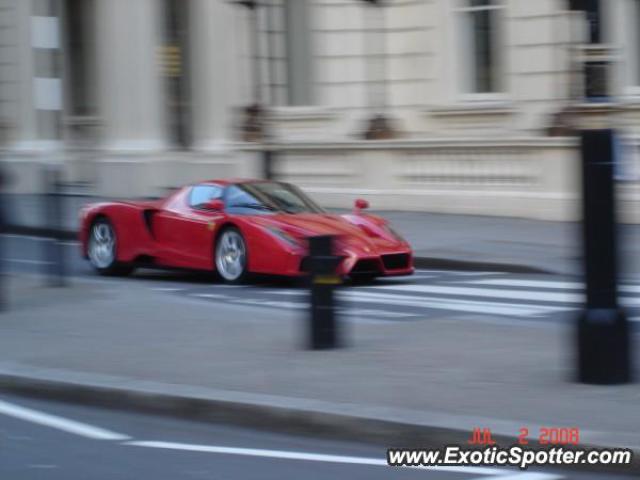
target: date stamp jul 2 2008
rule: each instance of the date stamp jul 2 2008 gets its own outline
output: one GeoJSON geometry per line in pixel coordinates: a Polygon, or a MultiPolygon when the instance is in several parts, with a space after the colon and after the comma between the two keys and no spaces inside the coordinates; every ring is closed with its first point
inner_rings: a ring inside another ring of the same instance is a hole
{"type": "MultiPolygon", "coordinates": [[[[520,427],[517,439],[517,444],[525,446],[537,441],[540,446],[544,446],[548,445],[553,446],[579,445],[580,439],[580,429],[577,427],[541,427],[532,432],[528,427],[520,427]]],[[[472,429],[471,436],[467,441],[468,445],[485,446],[497,445],[490,428],[483,428],[477,427],[472,429]]]]}

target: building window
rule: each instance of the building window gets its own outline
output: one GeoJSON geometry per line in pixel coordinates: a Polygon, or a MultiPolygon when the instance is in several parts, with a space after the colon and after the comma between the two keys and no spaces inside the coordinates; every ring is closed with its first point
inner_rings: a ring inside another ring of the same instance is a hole
{"type": "Polygon", "coordinates": [[[90,10],[93,6],[91,2],[79,0],[66,0],[65,4],[66,20],[66,29],[67,77],[68,88],[67,93],[68,103],[66,112],[72,116],[81,116],[94,115],[96,110],[95,95],[91,90],[93,86],[91,80],[92,37],[89,28],[88,21],[91,17],[90,10]]]}
{"type": "Polygon", "coordinates": [[[462,29],[462,69],[466,92],[476,94],[487,94],[500,92],[502,88],[501,82],[500,39],[500,16],[503,6],[500,1],[492,0],[464,0],[458,10],[461,17],[462,29]]]}
{"type": "Polygon", "coordinates": [[[600,0],[569,0],[569,9],[575,11],[583,11],[585,12],[588,25],[588,39],[589,43],[594,44],[602,43],[602,12],[600,0]]]}
{"type": "Polygon", "coordinates": [[[166,91],[165,94],[169,133],[171,144],[177,148],[188,148],[191,143],[191,99],[189,87],[189,49],[188,34],[189,28],[188,3],[181,0],[164,0],[164,43],[160,50],[160,58],[166,91]]]}

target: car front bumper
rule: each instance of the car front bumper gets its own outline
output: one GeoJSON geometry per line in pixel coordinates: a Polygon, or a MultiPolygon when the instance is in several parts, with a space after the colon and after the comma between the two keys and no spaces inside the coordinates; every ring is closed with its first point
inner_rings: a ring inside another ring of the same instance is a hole
{"type": "MultiPolygon", "coordinates": [[[[399,252],[390,252],[377,255],[367,255],[365,256],[352,254],[343,255],[336,271],[337,275],[352,276],[399,276],[410,275],[414,272],[413,259],[413,254],[409,251],[403,251],[399,252]]],[[[298,268],[294,275],[304,275],[310,272],[310,258],[307,256],[300,258],[298,268]]]]}

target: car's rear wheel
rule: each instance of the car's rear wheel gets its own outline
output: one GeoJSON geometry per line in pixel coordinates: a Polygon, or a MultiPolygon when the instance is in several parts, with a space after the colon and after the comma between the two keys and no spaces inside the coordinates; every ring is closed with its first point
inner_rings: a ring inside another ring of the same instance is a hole
{"type": "Polygon", "coordinates": [[[217,272],[222,279],[229,283],[239,283],[246,279],[247,273],[247,262],[248,254],[245,241],[240,231],[234,227],[226,227],[220,234],[217,239],[215,247],[215,263],[217,272]]]}
{"type": "Polygon", "coordinates": [[[115,230],[111,222],[105,217],[101,217],[95,220],[90,229],[87,252],[89,260],[92,265],[97,272],[103,275],[126,275],[132,272],[133,268],[131,265],[123,264],[117,261],[117,238],[115,230]]]}

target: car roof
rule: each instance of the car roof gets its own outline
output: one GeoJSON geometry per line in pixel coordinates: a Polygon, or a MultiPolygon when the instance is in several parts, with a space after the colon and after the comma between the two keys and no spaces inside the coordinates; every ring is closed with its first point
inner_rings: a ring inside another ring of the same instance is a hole
{"type": "Polygon", "coordinates": [[[236,178],[232,179],[215,179],[207,180],[200,182],[194,183],[194,185],[211,184],[222,186],[228,186],[233,184],[237,184],[258,183],[270,182],[270,180],[259,179],[243,178],[236,178]]]}

